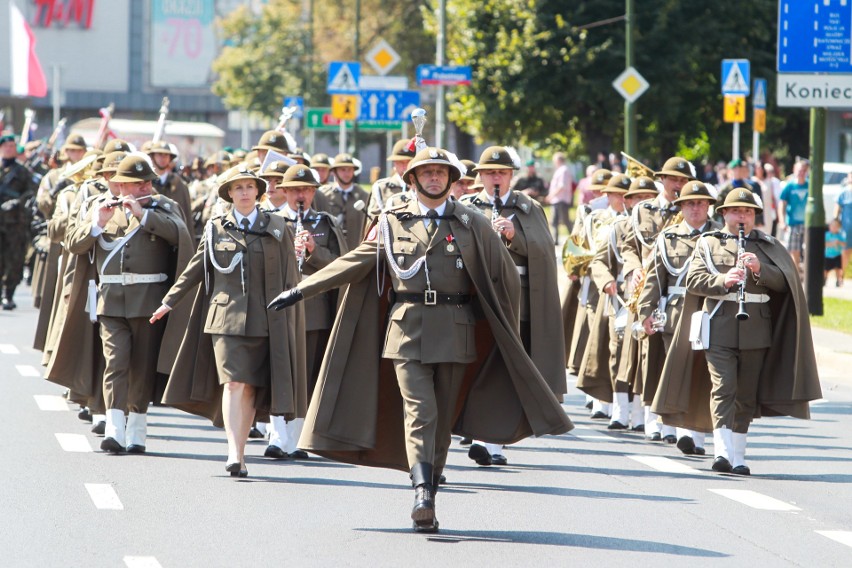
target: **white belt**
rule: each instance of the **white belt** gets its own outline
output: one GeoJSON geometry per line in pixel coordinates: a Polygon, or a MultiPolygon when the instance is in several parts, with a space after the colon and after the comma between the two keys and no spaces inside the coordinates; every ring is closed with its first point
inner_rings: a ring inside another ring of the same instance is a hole
{"type": "Polygon", "coordinates": [[[158,283],[166,281],[168,277],[165,273],[153,274],[122,273],[115,275],[100,275],[100,283],[105,284],[115,284],[128,285],[154,283],[158,283]]]}
{"type": "MultiPolygon", "coordinates": [[[[765,294],[758,294],[745,292],[745,303],[766,303],[770,300],[769,295],[765,294]]],[[[738,302],[739,300],[739,294],[735,292],[718,297],[710,297],[713,299],[723,301],[738,302]]]]}
{"type": "Polygon", "coordinates": [[[668,286],[668,297],[678,296],[682,296],[686,294],[686,287],[682,286],[668,286]]]}
{"type": "Polygon", "coordinates": [[[516,267],[518,274],[524,276],[528,274],[528,267],[524,266],[516,266],[516,267]]]}

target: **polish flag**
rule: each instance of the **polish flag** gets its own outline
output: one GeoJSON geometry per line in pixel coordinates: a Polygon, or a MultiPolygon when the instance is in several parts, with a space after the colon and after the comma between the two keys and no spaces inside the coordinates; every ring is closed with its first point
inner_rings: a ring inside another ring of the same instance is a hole
{"type": "Polygon", "coordinates": [[[11,95],[18,96],[45,97],[47,93],[46,79],[41,66],[35,53],[35,38],[32,31],[21,12],[14,3],[10,3],[10,21],[11,61],[12,78],[11,83],[11,95]]]}

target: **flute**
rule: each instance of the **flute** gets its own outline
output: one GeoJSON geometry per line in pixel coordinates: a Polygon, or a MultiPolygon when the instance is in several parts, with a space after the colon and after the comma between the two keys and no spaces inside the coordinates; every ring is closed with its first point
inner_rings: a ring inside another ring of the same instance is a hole
{"type": "MultiPolygon", "coordinates": [[[[738,311],[736,315],[736,320],[744,321],[748,319],[750,315],[746,312],[745,303],[746,305],[745,294],[746,279],[745,276],[739,284],[737,300],[738,298],[738,311]]],[[[744,224],[740,223],[738,233],[737,267],[737,268],[745,270],[744,261],[743,256],[745,252],[745,241],[744,224]]]]}

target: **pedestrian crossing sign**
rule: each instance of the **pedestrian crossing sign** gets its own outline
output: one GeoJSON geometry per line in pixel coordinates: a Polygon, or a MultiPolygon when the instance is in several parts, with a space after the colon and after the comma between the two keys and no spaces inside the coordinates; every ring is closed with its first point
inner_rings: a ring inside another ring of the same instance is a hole
{"type": "Polygon", "coordinates": [[[721,90],[723,95],[739,95],[748,96],[750,93],[750,62],[746,59],[727,59],[722,61],[722,88],[721,90]]]}
{"type": "Polygon", "coordinates": [[[331,62],[329,66],[327,89],[328,94],[355,94],[359,93],[360,64],[356,62],[331,62]]]}
{"type": "Polygon", "coordinates": [[[332,95],[332,116],[340,120],[346,120],[353,121],[357,119],[360,105],[358,95],[332,95]]]}

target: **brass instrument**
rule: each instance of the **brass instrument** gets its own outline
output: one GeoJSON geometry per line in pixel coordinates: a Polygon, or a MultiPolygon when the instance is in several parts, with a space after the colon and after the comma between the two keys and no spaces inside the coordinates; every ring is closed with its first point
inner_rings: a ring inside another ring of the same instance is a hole
{"type": "MultiPolygon", "coordinates": [[[[647,278],[647,273],[653,260],[653,252],[651,252],[648,257],[643,263],[642,270],[643,275],[638,285],[632,289],[626,302],[628,309],[633,313],[637,315],[639,300],[647,278]]],[[[683,220],[683,214],[679,210],[676,214],[665,220],[658,233],[658,234],[670,227],[680,224],[683,220]]]]}
{"type": "MultiPolygon", "coordinates": [[[[295,223],[295,232],[297,236],[296,238],[302,240],[303,244],[307,240],[304,236],[300,236],[304,229],[303,226],[304,204],[302,201],[299,201],[295,223]]],[[[299,272],[302,273],[303,266],[305,258],[304,249],[298,253],[297,258],[299,272]]]]}
{"type": "Polygon", "coordinates": [[[571,236],[565,241],[562,251],[562,260],[565,271],[569,275],[578,276],[583,276],[587,271],[591,262],[595,256],[593,252],[586,249],[576,242],[575,237],[571,236]]]}
{"type": "MultiPolygon", "coordinates": [[[[737,293],[738,309],[736,316],[736,320],[744,321],[749,319],[749,315],[746,310],[745,305],[746,304],[745,295],[746,280],[745,276],[739,284],[737,293]]],[[[745,252],[745,241],[744,224],[740,223],[739,226],[737,244],[737,258],[736,267],[744,271],[745,269],[743,256],[745,252]]]]}
{"type": "Polygon", "coordinates": [[[653,169],[644,164],[622,151],[621,155],[627,159],[627,164],[626,173],[629,177],[634,179],[638,177],[643,176],[654,178],[654,173],[653,169]]]}

